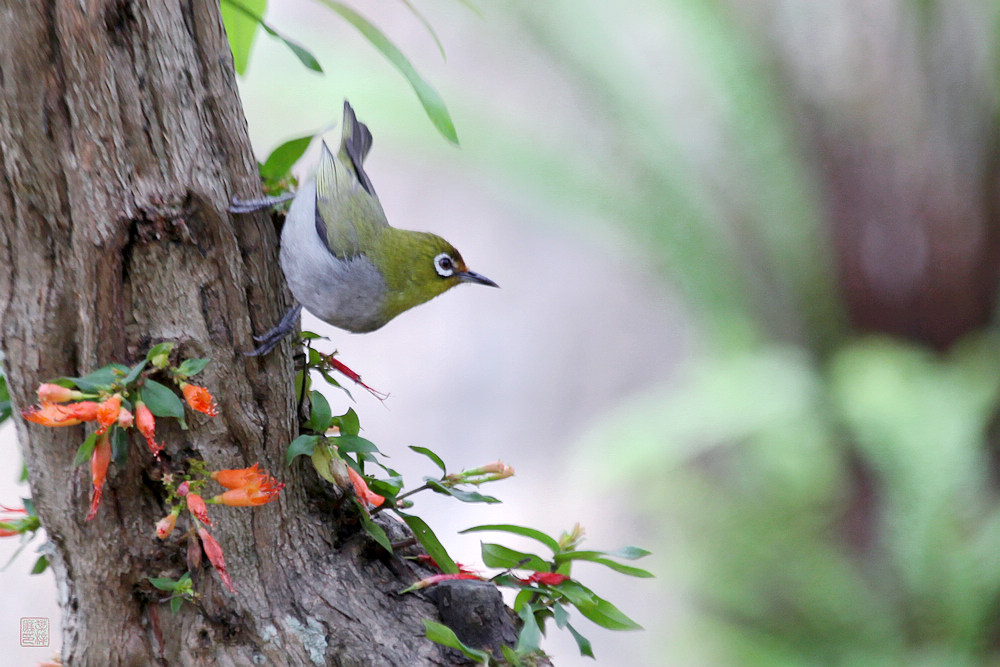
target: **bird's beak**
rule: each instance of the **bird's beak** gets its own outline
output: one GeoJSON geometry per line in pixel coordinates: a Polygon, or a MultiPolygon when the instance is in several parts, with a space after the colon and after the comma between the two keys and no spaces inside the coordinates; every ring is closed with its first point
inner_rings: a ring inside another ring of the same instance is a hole
{"type": "Polygon", "coordinates": [[[464,271],[457,274],[461,281],[495,287],[500,287],[497,283],[482,275],[471,271],[464,271]]]}

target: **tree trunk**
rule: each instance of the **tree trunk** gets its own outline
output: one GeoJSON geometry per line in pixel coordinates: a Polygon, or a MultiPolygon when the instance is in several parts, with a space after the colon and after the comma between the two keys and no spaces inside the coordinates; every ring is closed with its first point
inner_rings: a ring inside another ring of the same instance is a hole
{"type": "Polygon", "coordinates": [[[126,469],[112,467],[98,517],[85,522],[90,477],[71,464],[85,426],[51,429],[16,421],[36,508],[48,535],[63,615],[63,661],[72,665],[322,664],[355,665],[450,664],[453,658],[423,638],[421,619],[438,617],[426,599],[395,594],[415,577],[404,561],[384,556],[349,525],[339,525],[311,468],[284,466],[283,451],[296,432],[289,344],[263,359],[242,356],[253,344],[250,334],[267,330],[290,304],[278,266],[276,233],[266,214],[232,217],[225,208],[233,195],[257,195],[259,185],[233,76],[232,61],[216,1],[160,2],[153,0],[0,0],[0,307],[5,364],[15,406],[32,404],[34,387],[53,376],[82,374],[110,362],[134,363],[156,341],[175,340],[185,356],[213,359],[199,379],[217,395],[219,418],[190,418],[190,431],[167,430],[166,462],[179,467],[189,457],[203,458],[210,469],[242,467],[258,462],[288,484],[277,502],[253,509],[213,510],[214,534],[222,545],[237,592],[229,595],[211,569],[193,573],[201,601],[172,616],[146,577],[178,576],[186,570],[184,530],[162,543],[154,537],[154,523],[166,513],[160,485],[150,477],[151,458],[143,443],[133,441],[126,469]]]}

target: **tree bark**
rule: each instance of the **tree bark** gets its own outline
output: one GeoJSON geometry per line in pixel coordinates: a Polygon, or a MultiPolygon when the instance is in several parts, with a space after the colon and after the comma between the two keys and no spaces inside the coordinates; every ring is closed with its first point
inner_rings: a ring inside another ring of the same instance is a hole
{"type": "Polygon", "coordinates": [[[220,417],[190,419],[191,430],[162,432],[167,464],[180,465],[188,457],[204,458],[209,469],[236,468],[259,462],[288,484],[278,501],[258,508],[213,510],[214,534],[222,545],[237,592],[229,595],[210,568],[193,573],[201,601],[172,616],[146,577],[179,576],[186,569],[183,530],[162,544],[154,536],[154,523],[167,512],[159,484],[150,477],[151,458],[143,443],[134,440],[126,468],[111,468],[98,517],[86,523],[90,476],[70,465],[86,427],[51,429],[16,421],[36,508],[48,535],[63,615],[63,662],[70,665],[325,664],[348,665],[449,664],[455,659],[424,638],[420,618],[437,618],[435,607],[420,597],[395,594],[416,576],[405,562],[375,550],[356,528],[333,514],[330,494],[303,465],[284,467],[283,450],[296,433],[289,343],[263,359],[242,356],[253,345],[251,334],[269,329],[290,303],[278,266],[276,230],[266,214],[233,217],[225,210],[231,198],[260,192],[217,2],[134,0],[0,0],[0,307],[5,365],[15,406],[26,407],[39,383],[58,375],[80,375],[110,362],[133,363],[156,341],[175,340],[185,357],[210,357],[213,361],[198,379],[217,395],[220,417]]]}

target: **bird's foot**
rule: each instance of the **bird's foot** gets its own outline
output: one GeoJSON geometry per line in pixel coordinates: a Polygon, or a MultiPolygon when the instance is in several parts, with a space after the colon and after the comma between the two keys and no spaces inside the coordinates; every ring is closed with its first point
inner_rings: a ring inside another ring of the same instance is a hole
{"type": "Polygon", "coordinates": [[[286,193],[278,196],[246,199],[233,198],[231,205],[228,210],[233,213],[247,213],[272,207],[284,202],[294,199],[295,193],[286,193]]]}
{"type": "Polygon", "coordinates": [[[261,335],[252,337],[257,342],[262,344],[250,352],[245,352],[244,356],[261,356],[267,354],[277,346],[283,338],[295,331],[295,323],[301,313],[302,308],[301,304],[297,304],[287,312],[275,327],[261,335]]]}

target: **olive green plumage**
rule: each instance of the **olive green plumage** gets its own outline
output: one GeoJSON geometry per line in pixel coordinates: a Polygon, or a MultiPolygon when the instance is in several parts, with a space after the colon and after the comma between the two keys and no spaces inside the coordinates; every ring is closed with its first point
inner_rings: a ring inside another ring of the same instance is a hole
{"type": "Polygon", "coordinates": [[[390,226],[363,166],[373,139],[367,127],[356,119],[353,109],[345,100],[341,148],[335,157],[324,143],[316,176],[297,193],[288,214],[281,241],[281,264],[292,292],[301,304],[324,321],[353,332],[364,332],[376,330],[401,313],[434,297],[463,282],[496,286],[489,279],[468,270],[459,252],[448,242],[435,234],[398,229],[390,226]]]}

